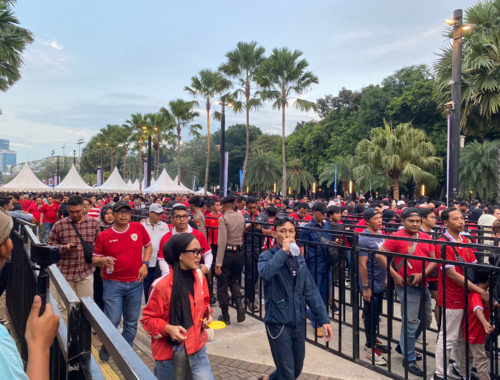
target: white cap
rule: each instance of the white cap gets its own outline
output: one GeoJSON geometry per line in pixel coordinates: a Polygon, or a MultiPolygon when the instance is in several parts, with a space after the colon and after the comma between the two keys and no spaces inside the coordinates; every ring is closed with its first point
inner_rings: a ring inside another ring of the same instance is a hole
{"type": "Polygon", "coordinates": [[[397,206],[405,205],[405,202],[403,200],[399,200],[397,203],[397,206]]]}
{"type": "Polygon", "coordinates": [[[162,206],[161,205],[157,203],[154,203],[150,206],[149,211],[149,212],[153,212],[157,214],[161,214],[164,213],[164,210],[162,206]]]}

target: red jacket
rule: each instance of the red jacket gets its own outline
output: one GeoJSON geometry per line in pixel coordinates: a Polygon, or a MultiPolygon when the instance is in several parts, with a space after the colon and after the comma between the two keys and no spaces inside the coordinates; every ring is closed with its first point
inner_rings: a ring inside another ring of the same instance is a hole
{"type": "MultiPolygon", "coordinates": [[[[145,330],[152,338],[152,344],[151,344],[154,360],[171,360],[173,357],[173,349],[171,345],[167,343],[165,329],[168,324],[170,313],[170,304],[173,282],[173,276],[171,271],[169,274],[161,277],[154,282],[151,287],[149,300],[146,306],[143,310],[143,316],[141,320],[145,330]]],[[[197,352],[204,347],[207,339],[207,332],[202,328],[203,320],[207,308],[210,308],[210,296],[207,284],[200,270],[192,271],[195,277],[194,288],[194,299],[190,293],[191,308],[194,325],[187,330],[187,338],[184,342],[188,356],[197,352]]]]}

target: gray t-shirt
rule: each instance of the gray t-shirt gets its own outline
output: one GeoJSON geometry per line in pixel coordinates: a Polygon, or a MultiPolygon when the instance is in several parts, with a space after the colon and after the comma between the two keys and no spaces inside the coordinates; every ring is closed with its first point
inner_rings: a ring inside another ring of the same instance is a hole
{"type": "MultiPolygon", "coordinates": [[[[366,251],[363,251],[363,248],[377,251],[384,242],[383,237],[379,237],[365,229],[359,237],[359,257],[364,257],[368,256],[368,260],[367,264],[369,285],[373,292],[378,293],[383,292],[385,288],[386,272],[375,258],[375,253],[366,251]],[[372,260],[373,262],[373,270],[374,276],[372,273],[372,260]]],[[[359,273],[360,290],[362,291],[363,283],[362,285],[361,273],[359,273]]],[[[378,235],[382,236],[379,230],[378,235]]]]}

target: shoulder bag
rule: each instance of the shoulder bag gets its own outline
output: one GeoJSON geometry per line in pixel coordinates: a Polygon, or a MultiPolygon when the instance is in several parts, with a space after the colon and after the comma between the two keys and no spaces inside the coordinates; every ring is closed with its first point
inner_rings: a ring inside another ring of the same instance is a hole
{"type": "Polygon", "coordinates": [[[70,222],[77,235],[82,245],[84,254],[85,261],[90,264],[92,263],[93,251],[94,250],[92,245],[86,242],[81,235],[75,224],[75,223],[70,222]]]}

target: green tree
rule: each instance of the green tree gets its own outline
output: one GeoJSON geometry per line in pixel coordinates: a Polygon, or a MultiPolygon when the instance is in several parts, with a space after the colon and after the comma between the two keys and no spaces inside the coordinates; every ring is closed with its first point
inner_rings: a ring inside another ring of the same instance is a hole
{"type": "Polygon", "coordinates": [[[219,70],[236,81],[238,88],[235,92],[235,96],[244,98],[243,102],[238,100],[233,102],[233,111],[238,112],[245,110],[246,114],[246,148],[245,159],[243,167],[242,182],[245,183],[250,147],[250,121],[249,114],[252,109],[257,109],[261,104],[261,99],[253,93],[253,89],[255,82],[255,75],[261,65],[265,60],[265,48],[253,41],[249,43],[239,42],[236,48],[226,54],[227,61],[219,67],[219,70]]]}
{"type": "Polygon", "coordinates": [[[193,125],[189,125],[195,118],[199,117],[199,113],[193,110],[197,102],[193,101],[189,102],[182,99],[176,99],[169,102],[169,110],[163,108],[159,111],[164,114],[168,113],[173,117],[176,126],[177,146],[177,160],[178,168],[177,173],[179,173],[178,178],[178,183],[180,186],[182,173],[181,170],[181,159],[180,155],[181,149],[181,134],[182,128],[188,127],[189,133],[190,135],[199,136],[199,130],[201,130],[201,125],[197,124],[193,125]]]}
{"type": "MultiPolygon", "coordinates": [[[[304,166],[300,159],[294,159],[289,162],[288,167],[289,167],[287,175],[287,184],[291,187],[291,191],[296,195],[296,194],[300,193],[303,187],[306,191],[314,183],[315,179],[313,175],[303,168],[304,166]]],[[[285,191],[283,194],[287,194],[285,191]]]]}
{"type": "Polygon", "coordinates": [[[500,140],[480,142],[476,140],[469,143],[461,150],[459,192],[461,198],[465,199],[469,197],[470,191],[472,191],[484,202],[491,200],[496,199],[498,195],[498,189],[495,182],[490,179],[495,178],[498,172],[498,152],[500,140]]]}
{"type": "Polygon", "coordinates": [[[122,169],[123,179],[126,175],[126,161],[127,155],[133,143],[132,134],[132,127],[124,123],[120,128],[116,130],[115,139],[118,148],[121,152],[123,165],[122,169]]]}
{"type": "Polygon", "coordinates": [[[133,140],[139,143],[138,147],[139,159],[140,164],[139,167],[139,177],[140,187],[142,190],[143,178],[143,156],[142,158],[143,150],[142,146],[145,136],[144,130],[147,129],[149,124],[147,119],[140,113],[136,113],[131,115],[130,119],[126,120],[125,124],[126,124],[131,128],[132,132],[132,136],[133,140]]]}
{"type": "Polygon", "coordinates": [[[354,169],[355,165],[354,163],[354,159],[352,155],[348,155],[346,156],[338,156],[333,159],[333,161],[325,165],[319,177],[319,183],[325,183],[326,181],[326,186],[329,187],[334,183],[335,179],[335,167],[337,167],[337,181],[342,182],[342,186],[344,194],[348,193],[349,187],[349,181],[355,181],[354,169]]]}
{"type": "MultiPolygon", "coordinates": [[[[232,85],[231,81],[227,79],[219,72],[208,69],[199,71],[198,76],[193,76],[191,79],[191,86],[185,86],[184,90],[191,94],[192,96],[201,98],[205,101],[205,105],[207,113],[207,125],[208,147],[210,146],[210,123],[211,103],[214,99],[223,95],[230,89],[232,85]]],[[[205,179],[204,187],[206,196],[208,185],[210,155],[210,151],[208,148],[207,153],[205,179]]]]}
{"type": "Polygon", "coordinates": [[[259,191],[263,191],[272,189],[274,183],[278,182],[281,176],[281,171],[279,159],[274,154],[260,150],[253,153],[248,162],[248,174],[244,183],[253,189],[259,191]]]}
{"type": "MultiPolygon", "coordinates": [[[[259,72],[256,76],[256,81],[262,89],[261,96],[263,100],[269,100],[273,101],[272,107],[282,111],[282,171],[283,175],[282,184],[282,195],[287,194],[287,175],[285,145],[286,133],[285,124],[286,116],[285,111],[293,95],[301,95],[310,89],[313,84],[318,84],[320,79],[308,70],[309,65],[306,59],[302,58],[303,53],[298,50],[291,51],[287,48],[283,48],[279,49],[275,48],[270,56],[261,65],[259,72]]],[[[295,108],[305,111],[316,110],[316,104],[307,100],[296,98],[294,104],[295,108]]]]}
{"type": "Polygon", "coordinates": [[[265,134],[261,134],[255,141],[251,142],[250,148],[252,152],[257,152],[255,151],[260,150],[265,153],[269,152],[273,152],[277,154],[281,153],[281,136],[276,134],[271,134],[267,133],[265,134]]]}
{"type": "Polygon", "coordinates": [[[395,129],[386,123],[384,128],[376,128],[371,131],[370,136],[370,140],[366,139],[359,142],[356,151],[355,166],[367,165],[374,170],[379,170],[389,176],[392,180],[393,198],[399,200],[399,181],[401,177],[412,181],[417,184],[431,183],[435,180],[435,176],[425,170],[427,169],[434,170],[441,168],[442,164],[442,159],[434,156],[435,150],[433,144],[427,141],[427,137],[424,131],[412,128],[409,123],[403,124],[399,124],[395,129]]]}

